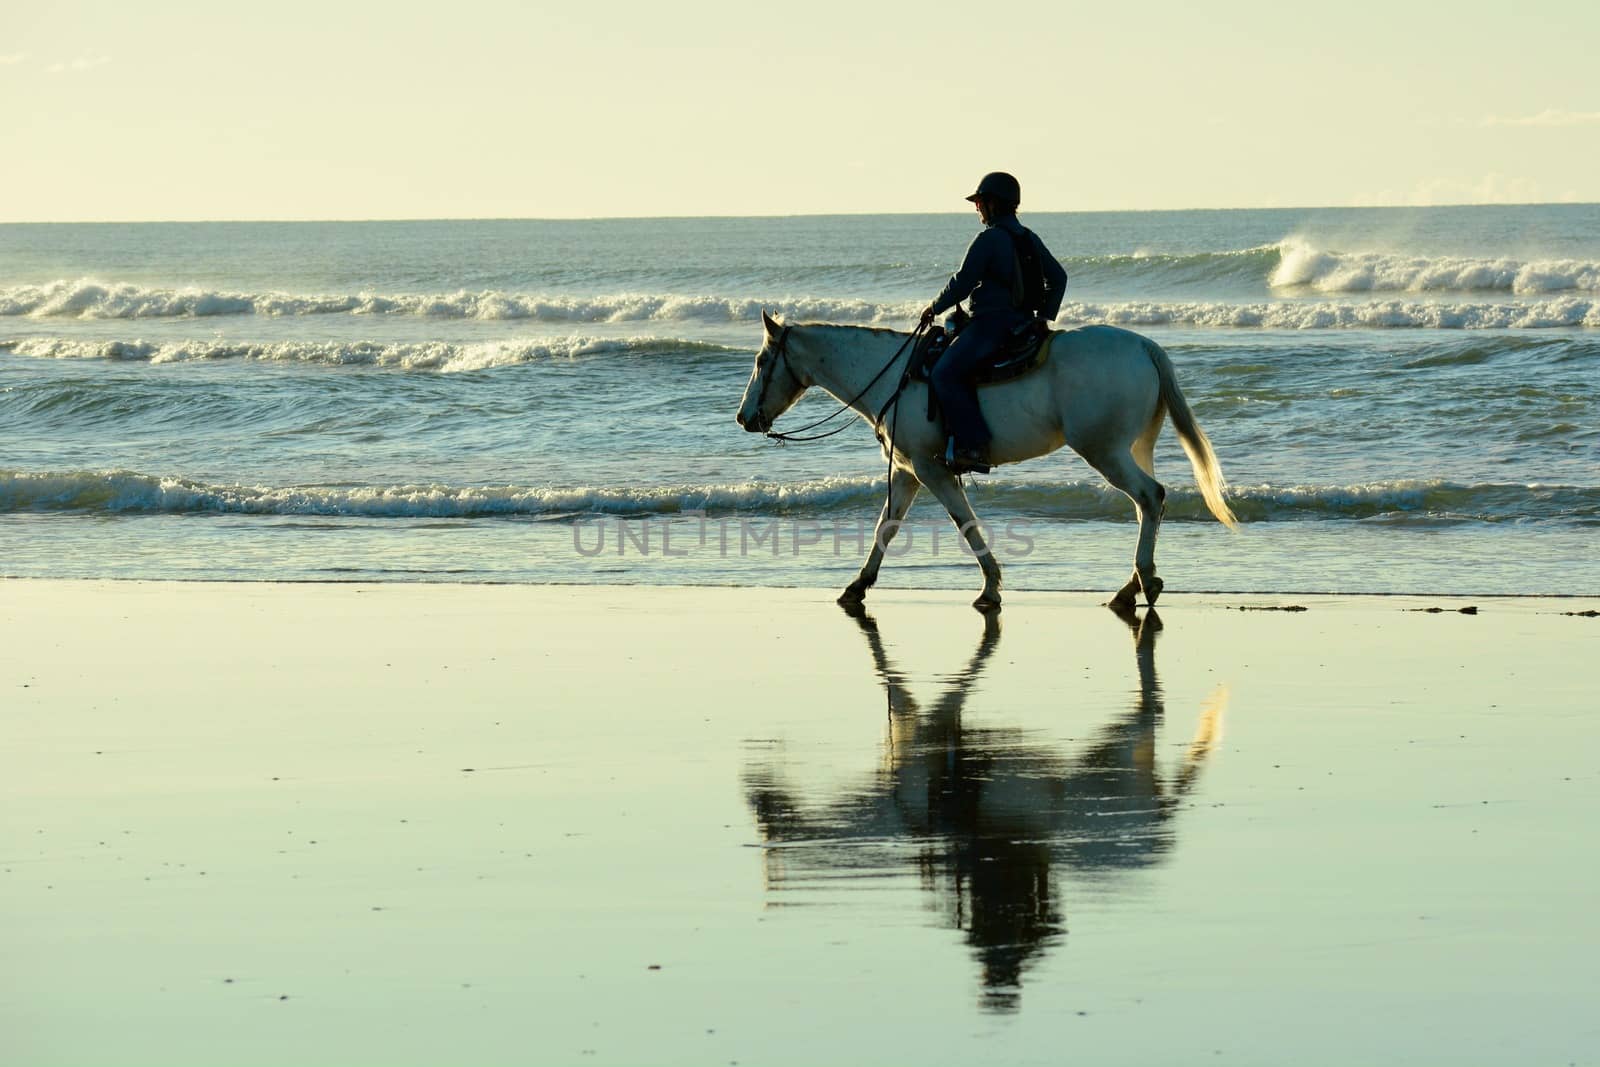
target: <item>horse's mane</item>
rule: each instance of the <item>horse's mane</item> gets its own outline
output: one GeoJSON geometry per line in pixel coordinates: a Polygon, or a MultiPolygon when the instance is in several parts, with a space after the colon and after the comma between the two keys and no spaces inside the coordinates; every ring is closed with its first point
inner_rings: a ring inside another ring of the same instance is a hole
{"type": "Polygon", "coordinates": [[[784,324],[796,328],[859,331],[864,331],[869,333],[902,337],[906,336],[909,331],[901,331],[890,328],[839,323],[821,322],[798,322],[784,324]]]}

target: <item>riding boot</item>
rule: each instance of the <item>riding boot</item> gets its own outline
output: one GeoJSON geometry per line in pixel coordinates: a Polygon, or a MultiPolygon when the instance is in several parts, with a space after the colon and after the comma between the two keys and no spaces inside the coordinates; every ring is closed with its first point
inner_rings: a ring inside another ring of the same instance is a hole
{"type": "Polygon", "coordinates": [[[952,436],[947,439],[947,445],[943,458],[945,465],[955,473],[989,473],[991,469],[985,449],[959,446],[956,437],[952,436]]]}

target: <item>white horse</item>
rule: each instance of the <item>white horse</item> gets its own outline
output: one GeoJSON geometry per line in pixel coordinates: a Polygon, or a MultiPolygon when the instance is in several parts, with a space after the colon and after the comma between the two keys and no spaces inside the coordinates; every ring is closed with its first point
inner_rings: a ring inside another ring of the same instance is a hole
{"type": "MultiPolygon", "coordinates": [[[[1231,529],[1237,524],[1224,496],[1224,482],[1215,453],[1180,391],[1170,359],[1158,343],[1111,325],[1052,332],[1044,365],[1020,379],[980,388],[980,405],[993,434],[989,460],[1000,465],[1038,457],[1068,445],[1134,502],[1140,525],[1133,575],[1111,600],[1112,606],[1132,607],[1140,591],[1153,606],[1164,586],[1155,569],[1154,548],[1167,490],[1153,477],[1153,449],[1166,413],[1170,415],[1210,513],[1231,529]]],[[[905,334],[883,329],[827,324],[781,324],[763,312],[765,336],[735,420],[748,432],[764,432],[812,386],[822,388],[872,424],[885,450],[893,432],[893,451],[887,497],[865,565],[838,599],[843,605],[859,604],[876,581],[885,552],[922,485],[941,502],[975,555],[985,580],[974,606],[987,612],[1000,605],[1001,570],[986,544],[960,479],[943,464],[946,430],[926,419],[928,385],[913,381],[894,398],[912,348],[905,334]]]]}

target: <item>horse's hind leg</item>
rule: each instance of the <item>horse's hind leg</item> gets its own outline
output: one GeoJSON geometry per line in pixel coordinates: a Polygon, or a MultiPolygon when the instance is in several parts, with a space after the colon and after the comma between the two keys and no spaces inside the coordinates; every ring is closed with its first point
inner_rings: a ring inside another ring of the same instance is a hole
{"type": "MultiPolygon", "coordinates": [[[[1140,525],[1133,575],[1111,600],[1114,605],[1133,606],[1140,591],[1144,593],[1147,603],[1153,607],[1163,588],[1163,582],[1156,574],[1154,560],[1155,544],[1162,516],[1166,491],[1137,461],[1133,452],[1116,456],[1091,458],[1090,462],[1114,487],[1123,492],[1134,502],[1140,525]]],[[[1135,444],[1135,452],[1143,442],[1143,438],[1135,444]]]]}
{"type": "Polygon", "coordinates": [[[944,506],[977,560],[984,575],[984,588],[972,605],[980,611],[987,612],[1000,608],[1001,570],[985,541],[976,516],[957,477],[941,463],[930,461],[920,472],[924,483],[944,506]]]}
{"type": "Polygon", "coordinates": [[[921,484],[912,470],[896,467],[890,479],[887,498],[875,529],[872,548],[856,579],[838,597],[839,604],[849,607],[862,604],[866,593],[876,582],[887,544],[893,539],[919,491],[921,484]]]}
{"type": "MultiPolygon", "coordinates": [[[[1133,443],[1130,450],[1132,458],[1140,471],[1154,479],[1154,448],[1165,420],[1165,407],[1159,403],[1144,430],[1133,443]]],[[[1142,588],[1141,572],[1136,568],[1128,581],[1112,598],[1110,606],[1129,610],[1133,607],[1142,588]]],[[[1136,556],[1141,556],[1146,550],[1146,509],[1138,504],[1138,498],[1125,488],[1117,486],[1135,500],[1141,524],[1140,546],[1136,556]]],[[[1153,582],[1160,582],[1153,574],[1153,560],[1155,531],[1151,530],[1148,536],[1148,556],[1151,566],[1153,582]]],[[[1164,499],[1164,489],[1157,483],[1158,496],[1164,499]]],[[[1158,509],[1155,522],[1158,528],[1161,516],[1158,509]]]]}

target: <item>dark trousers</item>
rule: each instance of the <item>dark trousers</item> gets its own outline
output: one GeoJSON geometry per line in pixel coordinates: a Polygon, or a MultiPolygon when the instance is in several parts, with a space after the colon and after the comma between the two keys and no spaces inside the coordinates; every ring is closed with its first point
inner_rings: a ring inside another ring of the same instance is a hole
{"type": "Polygon", "coordinates": [[[964,327],[934,367],[931,380],[943,412],[947,429],[960,448],[984,449],[992,437],[981,413],[973,380],[979,367],[999,346],[1011,330],[1025,321],[1026,317],[1019,314],[994,313],[976,316],[964,327]]]}

